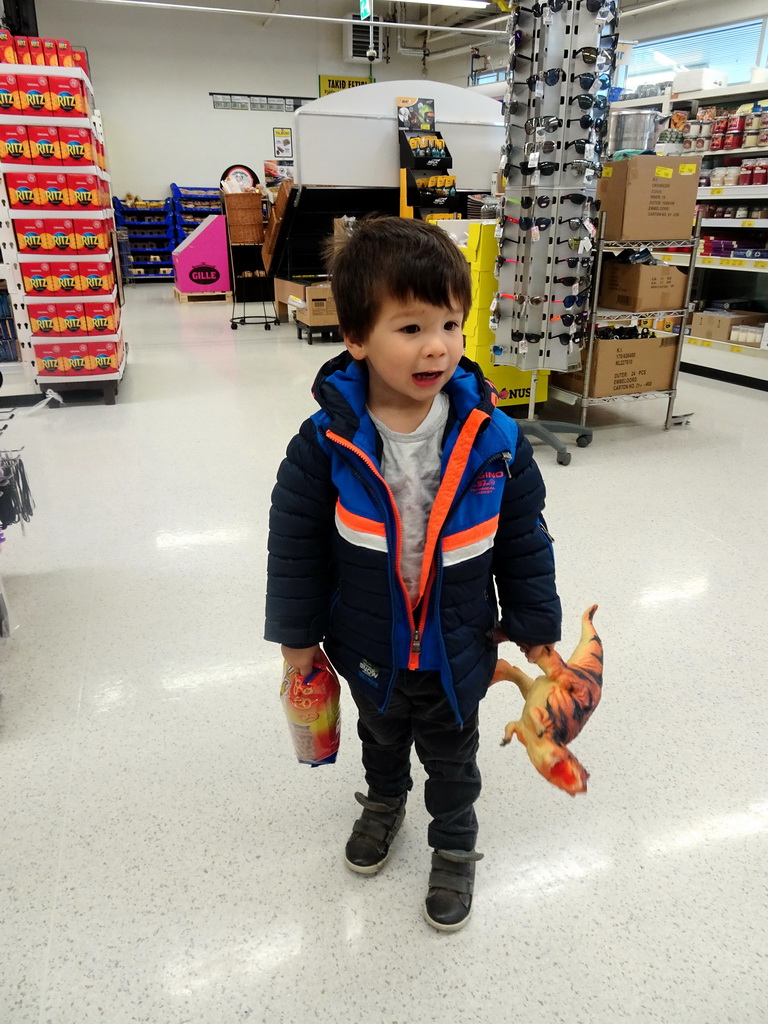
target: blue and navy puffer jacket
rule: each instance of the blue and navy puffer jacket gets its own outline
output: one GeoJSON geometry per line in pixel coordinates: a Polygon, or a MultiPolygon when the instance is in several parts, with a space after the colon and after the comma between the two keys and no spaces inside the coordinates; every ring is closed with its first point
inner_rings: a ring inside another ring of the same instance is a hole
{"type": "Polygon", "coordinates": [[[437,670],[460,725],[486,693],[498,655],[491,631],[498,624],[511,641],[531,645],[552,643],[560,639],[561,611],[556,589],[552,541],[542,517],[545,489],[529,443],[511,419],[494,407],[493,393],[478,366],[464,357],[444,390],[452,402],[443,441],[441,482],[428,524],[419,602],[412,608],[399,569],[401,522],[393,497],[381,471],[381,440],[366,410],[367,369],[344,352],[320,369],[313,391],[322,409],[303,424],[289,446],[273,491],[270,521],[265,639],[299,649],[323,642],[329,658],[353,688],[367,693],[385,711],[397,669],[437,670]]]}

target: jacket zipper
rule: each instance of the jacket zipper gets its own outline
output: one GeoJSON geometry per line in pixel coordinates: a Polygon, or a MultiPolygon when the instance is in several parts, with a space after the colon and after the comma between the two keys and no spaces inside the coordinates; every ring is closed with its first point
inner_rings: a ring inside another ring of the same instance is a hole
{"type": "MultiPolygon", "coordinates": [[[[411,641],[410,645],[411,655],[409,659],[409,668],[415,654],[418,663],[418,655],[421,649],[421,640],[422,630],[416,628],[410,599],[400,571],[399,558],[401,546],[402,529],[399,513],[390,488],[386,481],[366,454],[354,445],[332,432],[327,431],[326,436],[339,445],[357,455],[383,485],[389,497],[395,523],[396,537],[396,548],[393,574],[395,582],[399,584],[402,593],[407,614],[411,641]]],[[[370,491],[364,479],[352,466],[353,472],[370,491]]]]}

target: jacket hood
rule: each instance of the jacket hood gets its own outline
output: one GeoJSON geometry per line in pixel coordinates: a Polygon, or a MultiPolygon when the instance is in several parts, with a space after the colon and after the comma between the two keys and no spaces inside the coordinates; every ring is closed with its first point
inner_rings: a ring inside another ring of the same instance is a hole
{"type": "MultiPolygon", "coordinates": [[[[319,371],[312,389],[313,395],[330,419],[330,429],[341,436],[353,441],[365,418],[365,409],[368,391],[368,370],[365,361],[353,359],[349,352],[344,351],[324,364],[319,371]]],[[[491,415],[495,404],[495,392],[478,365],[466,357],[462,357],[452,377],[442,389],[449,397],[458,420],[464,420],[474,408],[491,415]]]]}

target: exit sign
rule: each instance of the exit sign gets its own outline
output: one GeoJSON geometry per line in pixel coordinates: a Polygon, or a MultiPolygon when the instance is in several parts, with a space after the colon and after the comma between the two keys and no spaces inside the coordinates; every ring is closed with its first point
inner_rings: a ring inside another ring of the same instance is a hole
{"type": "Polygon", "coordinates": [[[370,18],[371,14],[371,0],[360,0],[360,18],[363,19],[370,18]]]}

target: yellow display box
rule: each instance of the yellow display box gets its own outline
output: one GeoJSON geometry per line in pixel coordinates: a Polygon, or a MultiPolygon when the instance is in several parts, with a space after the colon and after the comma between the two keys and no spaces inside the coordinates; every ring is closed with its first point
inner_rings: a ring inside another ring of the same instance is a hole
{"type": "Polygon", "coordinates": [[[472,281],[472,286],[473,308],[485,309],[489,310],[494,297],[498,290],[498,282],[496,277],[492,271],[484,270],[478,270],[473,267],[471,271],[472,281]]]}

